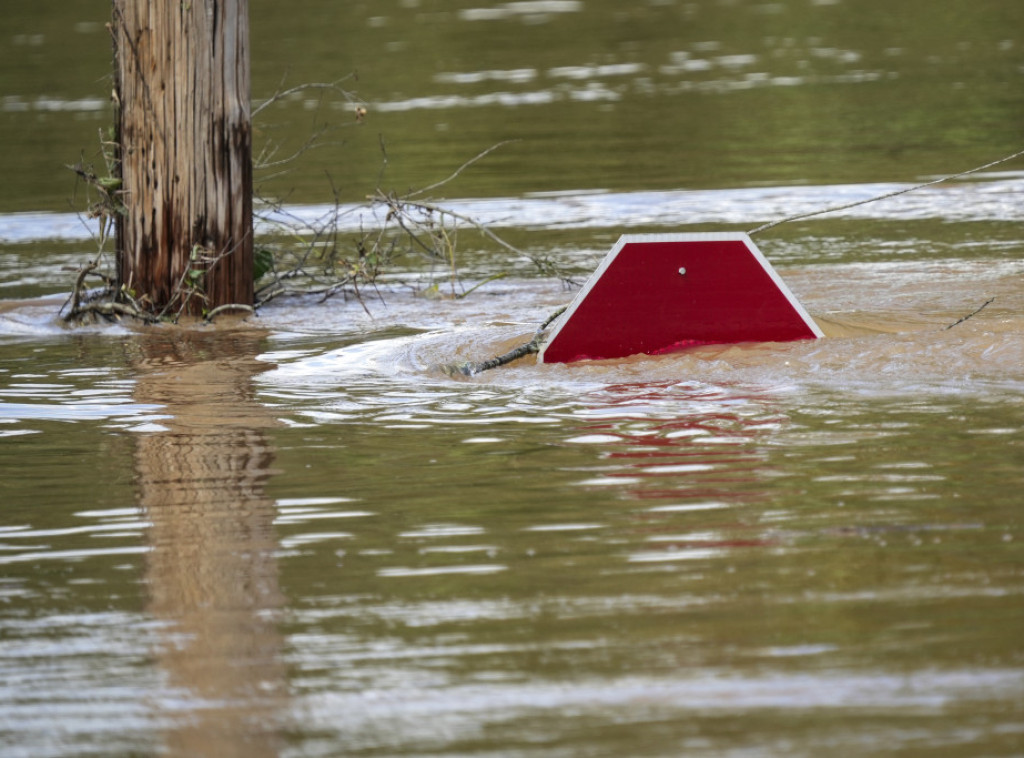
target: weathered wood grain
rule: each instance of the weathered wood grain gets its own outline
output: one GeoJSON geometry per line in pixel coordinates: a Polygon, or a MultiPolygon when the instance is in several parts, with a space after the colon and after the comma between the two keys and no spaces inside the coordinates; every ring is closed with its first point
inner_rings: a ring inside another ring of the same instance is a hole
{"type": "Polygon", "coordinates": [[[157,309],[194,314],[228,303],[253,303],[252,186],[248,0],[113,0],[117,125],[126,214],[117,220],[118,279],[139,298],[146,296],[157,309]]]}

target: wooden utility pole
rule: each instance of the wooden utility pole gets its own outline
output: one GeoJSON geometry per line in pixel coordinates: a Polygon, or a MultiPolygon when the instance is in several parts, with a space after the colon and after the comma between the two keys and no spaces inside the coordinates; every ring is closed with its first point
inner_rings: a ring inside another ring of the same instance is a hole
{"type": "Polygon", "coordinates": [[[248,1],[244,0],[113,0],[116,126],[125,212],[116,218],[116,244],[119,285],[137,301],[158,312],[196,315],[224,304],[253,304],[252,163],[248,1]]]}

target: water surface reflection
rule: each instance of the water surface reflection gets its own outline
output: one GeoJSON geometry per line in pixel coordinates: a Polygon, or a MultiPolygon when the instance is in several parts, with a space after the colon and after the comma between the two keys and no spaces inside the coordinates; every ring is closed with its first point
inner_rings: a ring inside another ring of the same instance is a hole
{"type": "Polygon", "coordinates": [[[140,436],[136,452],[139,501],[151,523],[145,578],[149,588],[149,612],[168,624],[155,655],[171,686],[186,699],[187,706],[167,723],[166,746],[172,755],[278,755],[279,741],[277,718],[285,690],[277,612],[282,606],[275,555],[274,504],[264,493],[275,453],[265,434],[274,420],[254,398],[252,377],[271,366],[256,360],[261,336],[243,331],[229,337],[192,332],[153,335],[135,342],[140,372],[134,395],[139,402],[165,405],[169,415],[160,431],[140,436]]]}

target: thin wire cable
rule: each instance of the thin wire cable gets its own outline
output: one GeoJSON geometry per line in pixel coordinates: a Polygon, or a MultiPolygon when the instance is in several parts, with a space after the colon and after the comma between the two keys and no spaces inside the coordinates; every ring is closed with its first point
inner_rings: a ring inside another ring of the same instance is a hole
{"type": "Polygon", "coordinates": [[[862,205],[894,197],[979,172],[1014,159],[1024,155],[1024,149],[1013,154],[972,169],[917,185],[856,202],[831,207],[787,217],[764,224],[747,233],[752,236],[766,230],[785,223],[834,212],[850,209],[862,205]]]}

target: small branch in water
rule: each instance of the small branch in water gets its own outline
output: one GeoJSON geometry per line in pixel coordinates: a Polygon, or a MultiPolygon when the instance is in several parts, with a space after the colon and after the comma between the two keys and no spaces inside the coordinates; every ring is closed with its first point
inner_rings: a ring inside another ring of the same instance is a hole
{"type": "Polygon", "coordinates": [[[512,362],[527,355],[539,352],[540,339],[536,337],[528,342],[523,344],[504,354],[482,362],[467,362],[460,364],[448,364],[441,369],[451,376],[458,374],[466,376],[473,376],[477,374],[512,362]]]}
{"type": "Polygon", "coordinates": [[[491,282],[504,278],[508,275],[507,272],[501,272],[490,276],[474,285],[462,293],[457,295],[457,299],[463,299],[477,289],[491,282]]]}
{"type": "Polygon", "coordinates": [[[251,315],[255,313],[255,307],[248,305],[247,304],[224,304],[213,309],[208,313],[204,319],[204,323],[211,323],[219,315],[226,312],[235,311],[242,311],[251,315]]]}
{"type": "Polygon", "coordinates": [[[568,306],[563,306],[550,315],[539,327],[530,341],[526,342],[499,356],[480,362],[469,361],[458,364],[447,364],[441,367],[443,372],[451,376],[459,375],[466,376],[473,376],[484,371],[505,365],[528,355],[538,353],[547,329],[553,321],[565,311],[568,306]]]}
{"type": "MultiPolygon", "coordinates": [[[[91,261],[86,265],[81,267],[76,278],[71,296],[69,301],[71,306],[65,321],[69,322],[79,317],[80,313],[80,305],[84,281],[87,275],[96,270],[98,263],[95,261],[91,261]]],[[[68,307],[66,302],[64,307],[68,307]]]]}
{"type": "Polygon", "coordinates": [[[948,330],[966,321],[979,313],[995,300],[995,297],[992,297],[971,313],[964,316],[955,322],[943,328],[943,330],[948,330]]]}

